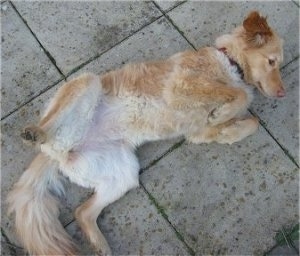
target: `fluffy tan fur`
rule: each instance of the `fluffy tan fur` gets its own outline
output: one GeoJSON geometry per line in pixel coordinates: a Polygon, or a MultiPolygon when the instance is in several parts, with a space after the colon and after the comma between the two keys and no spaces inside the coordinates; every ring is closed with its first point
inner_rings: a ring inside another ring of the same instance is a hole
{"type": "Polygon", "coordinates": [[[258,126],[258,121],[252,117],[243,117],[252,99],[251,87],[255,86],[265,95],[271,97],[284,97],[284,90],[279,71],[279,65],[283,58],[282,49],[282,41],[274,31],[270,28],[265,19],[256,12],[252,12],[246,18],[242,26],[238,27],[230,34],[219,37],[216,42],[217,48],[226,49],[227,55],[212,46],[193,51],[178,53],[166,60],[128,65],[120,69],[101,75],[85,74],[63,85],[54,97],[38,125],[27,127],[22,135],[25,140],[37,144],[42,152],[23,175],[8,197],[11,211],[15,211],[17,230],[26,249],[33,254],[49,254],[70,255],[75,253],[75,249],[57,219],[58,212],[56,199],[51,195],[50,190],[61,190],[54,166],[58,165],[61,172],[73,182],[85,187],[94,187],[95,193],[89,200],[77,208],[75,215],[83,230],[99,254],[112,254],[108,244],[95,222],[97,217],[104,208],[138,185],[138,176],[139,166],[134,151],[136,147],[147,141],[171,138],[184,135],[188,141],[195,143],[234,143],[254,133],[258,126]],[[244,72],[244,80],[240,77],[235,66],[230,65],[229,58],[237,62],[244,72]]]}

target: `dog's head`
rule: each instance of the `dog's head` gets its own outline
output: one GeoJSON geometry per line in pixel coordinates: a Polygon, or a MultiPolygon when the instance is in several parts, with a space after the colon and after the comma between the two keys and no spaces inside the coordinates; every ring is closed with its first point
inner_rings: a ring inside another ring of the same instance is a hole
{"type": "Polygon", "coordinates": [[[216,41],[216,46],[219,48],[225,48],[230,56],[239,63],[244,72],[244,79],[249,83],[257,87],[263,95],[271,97],[282,97],[286,94],[284,88],[280,73],[279,67],[283,60],[283,41],[269,26],[265,17],[262,17],[257,11],[253,11],[245,19],[242,26],[238,27],[230,34],[219,37],[216,41]]]}

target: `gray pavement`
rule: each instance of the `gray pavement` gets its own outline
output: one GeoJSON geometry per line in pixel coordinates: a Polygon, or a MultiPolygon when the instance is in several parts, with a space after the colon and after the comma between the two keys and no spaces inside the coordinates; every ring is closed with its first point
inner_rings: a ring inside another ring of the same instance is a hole
{"type": "MultiPolygon", "coordinates": [[[[138,153],[141,166],[140,187],[105,209],[98,219],[98,223],[108,239],[115,255],[150,255],[264,255],[299,255],[299,231],[288,232],[298,223],[299,215],[299,12],[299,1],[269,2],[158,2],[102,2],[98,1],[66,2],[39,2],[1,1],[1,17],[2,29],[1,76],[2,182],[1,186],[2,198],[1,239],[2,255],[20,255],[24,253],[13,231],[12,218],[7,216],[6,195],[20,176],[35,154],[34,150],[23,145],[18,135],[25,125],[37,122],[45,104],[63,82],[86,71],[100,73],[117,68],[126,63],[163,58],[180,51],[213,44],[215,38],[241,23],[243,18],[250,10],[255,9],[268,16],[268,21],[285,40],[284,48],[285,58],[282,68],[283,79],[287,89],[287,96],[280,100],[267,99],[256,93],[254,102],[248,111],[262,122],[257,133],[243,141],[230,146],[215,144],[191,145],[179,138],[174,140],[149,143],[139,148],[138,153]],[[282,240],[275,239],[280,233],[286,234],[282,240]]],[[[82,249],[82,255],[91,255],[92,251],[73,218],[73,210],[93,192],[67,182],[67,197],[62,199],[60,220],[82,249]]]]}

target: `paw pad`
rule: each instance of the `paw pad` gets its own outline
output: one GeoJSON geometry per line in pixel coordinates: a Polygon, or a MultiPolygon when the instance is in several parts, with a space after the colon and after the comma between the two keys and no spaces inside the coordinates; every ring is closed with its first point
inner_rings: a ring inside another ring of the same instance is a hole
{"type": "Polygon", "coordinates": [[[43,131],[40,128],[32,126],[33,127],[26,127],[22,133],[21,134],[22,139],[29,142],[36,143],[36,142],[43,143],[45,142],[45,135],[43,131]]]}

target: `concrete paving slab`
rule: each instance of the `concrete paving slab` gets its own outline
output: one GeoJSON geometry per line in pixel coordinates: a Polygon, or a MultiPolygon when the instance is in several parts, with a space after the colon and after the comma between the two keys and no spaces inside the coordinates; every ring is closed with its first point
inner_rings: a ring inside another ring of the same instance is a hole
{"type": "MultiPolygon", "coordinates": [[[[141,188],[130,191],[125,197],[124,197],[112,205],[106,208],[105,210],[98,219],[98,224],[106,237],[114,255],[186,255],[187,253],[184,245],[176,236],[173,230],[165,220],[157,213],[157,209],[150,202],[147,196],[141,188]]],[[[89,248],[88,243],[84,239],[81,231],[76,222],[74,222],[66,228],[77,242],[77,244],[83,245],[83,249],[82,254],[87,255],[91,255],[93,251],[89,248]]]]}
{"type": "Polygon", "coordinates": [[[23,22],[12,7],[9,2],[1,3],[1,19],[2,31],[1,54],[1,79],[2,77],[1,86],[1,104],[2,110],[1,112],[2,118],[38,94],[48,86],[50,86],[62,78],[60,74],[44,52],[23,22]]]}
{"type": "Polygon", "coordinates": [[[298,212],[298,171],[295,166],[261,127],[259,132],[243,141],[230,146],[214,144],[204,145],[193,145],[185,144],[164,158],[154,166],[141,175],[141,181],[157,201],[160,206],[165,212],[171,222],[184,237],[186,241],[194,250],[198,254],[261,255],[276,243],[273,238],[281,226],[297,222],[299,217],[298,212]]]}
{"type": "Polygon", "coordinates": [[[50,53],[54,58],[59,68],[66,74],[83,63],[103,52],[130,35],[156,18],[161,15],[153,3],[149,2],[137,2],[133,3],[127,2],[114,2],[98,1],[86,3],[87,2],[28,2],[14,1],[14,4],[43,45],[50,53]]]}
{"type": "Polygon", "coordinates": [[[256,93],[254,101],[251,105],[251,110],[260,117],[266,127],[280,144],[282,145],[299,165],[299,60],[296,60],[291,63],[282,70],[283,81],[284,81],[286,88],[286,96],[282,99],[270,99],[263,96],[257,92],[256,93]]]}
{"type": "Polygon", "coordinates": [[[268,16],[269,24],[285,39],[284,52],[285,59],[284,64],[289,62],[298,56],[299,42],[299,10],[292,1],[273,2],[261,1],[226,1],[222,2],[188,1],[168,13],[168,14],[174,22],[192,44],[197,48],[207,45],[213,45],[216,38],[221,35],[230,31],[236,26],[241,24],[248,12],[252,10],[259,10],[263,15],[268,16]]]}

